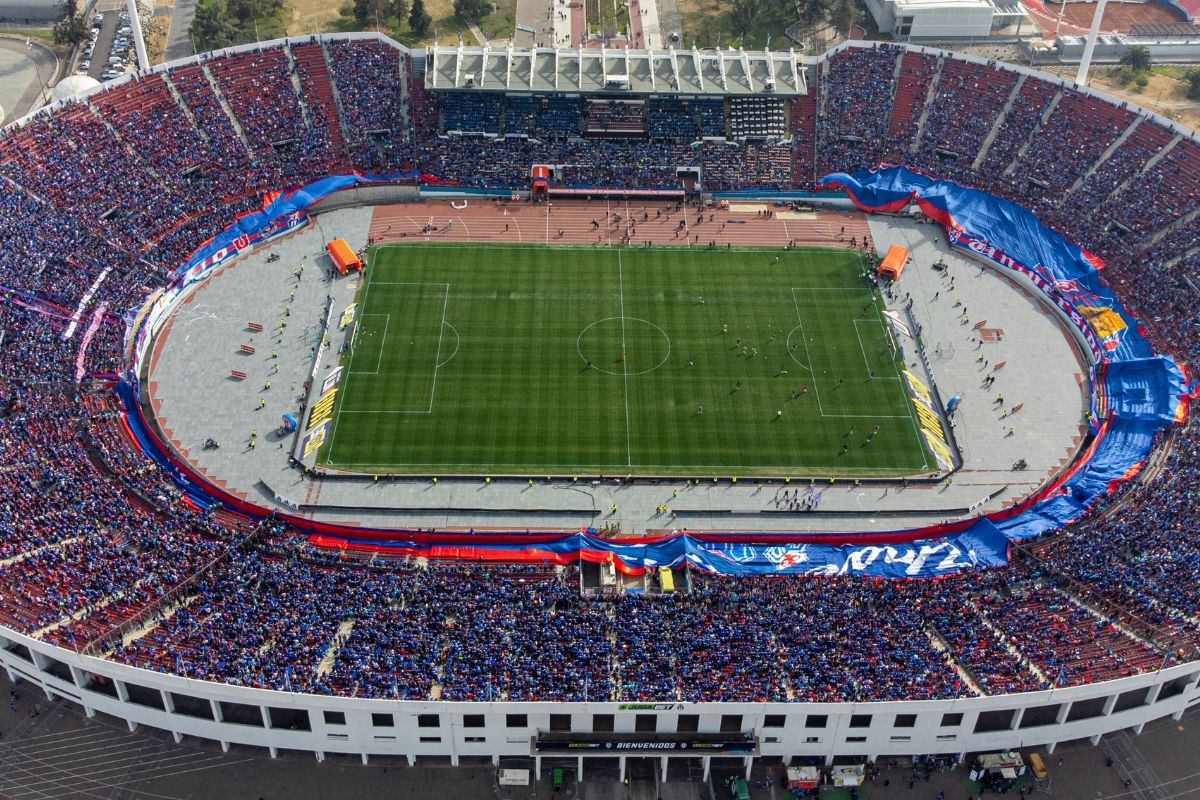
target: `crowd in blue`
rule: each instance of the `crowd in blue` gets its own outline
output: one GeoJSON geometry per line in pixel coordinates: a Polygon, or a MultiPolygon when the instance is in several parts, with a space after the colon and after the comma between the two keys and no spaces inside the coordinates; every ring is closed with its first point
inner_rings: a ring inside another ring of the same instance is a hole
{"type": "Polygon", "coordinates": [[[714,129],[715,109],[663,104],[662,114],[691,116],[677,138],[652,117],[649,139],[559,137],[575,123],[570,104],[511,105],[525,126],[547,121],[541,137],[494,142],[441,136],[447,116],[482,113],[424,91],[406,54],[374,39],[299,43],[222,56],[133,80],[3,131],[0,143],[0,622],[24,633],[135,665],[231,684],[336,695],[444,699],[829,700],[926,699],[1015,692],[1104,680],[1192,658],[1199,640],[1200,429],[1190,424],[1159,436],[1164,455],[1154,481],[1127,483],[1076,524],[1019,550],[1009,567],[925,581],[840,577],[721,578],[690,572],[676,594],[581,595],[579,565],[412,565],[331,556],[279,524],[254,532],[233,513],[198,510],[129,443],[110,378],[122,366],[123,312],[139,303],[236,213],[260,207],[264,193],[344,172],[412,172],[467,186],[522,186],[532,163],[582,163],[569,179],[584,186],[662,186],[676,165],[701,165],[709,189],[810,188],[817,175],[899,162],[1017,201],[1108,262],[1104,274],[1124,303],[1141,313],[1150,335],[1186,365],[1200,353],[1194,294],[1184,277],[1200,266],[1200,144],[1135,111],[992,64],[970,64],[946,54],[917,55],[930,63],[896,75],[900,49],[885,45],[836,53],[818,81],[817,120],[791,120],[792,143],[692,145],[694,133],[714,129]],[[943,61],[925,126],[890,118],[900,81],[933,81],[935,61],[943,61]]]}

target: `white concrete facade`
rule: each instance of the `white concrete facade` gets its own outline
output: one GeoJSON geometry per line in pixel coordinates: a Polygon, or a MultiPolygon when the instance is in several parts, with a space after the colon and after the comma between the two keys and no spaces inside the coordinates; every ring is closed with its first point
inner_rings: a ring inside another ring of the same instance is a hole
{"type": "Polygon", "coordinates": [[[993,6],[986,0],[867,0],[867,6],[881,32],[891,32],[896,39],[962,39],[974,37],[986,37],[990,34],[994,11],[993,6]]]}
{"type": "MultiPolygon", "coordinates": [[[[319,761],[327,753],[402,756],[412,763],[424,757],[442,760],[537,756],[533,743],[539,732],[563,732],[569,714],[570,733],[593,733],[599,717],[613,739],[652,727],[655,733],[741,734],[754,737],[757,756],[773,758],[864,756],[871,759],[920,754],[955,754],[1039,746],[1086,738],[1096,743],[1103,734],[1126,728],[1139,732],[1147,722],[1166,717],[1180,718],[1188,707],[1200,702],[1200,662],[1172,666],[1162,670],[1103,683],[1022,694],[930,701],[851,703],[757,703],[469,702],[401,701],[319,696],[248,688],[181,678],[82,655],[0,628],[0,659],[10,678],[39,686],[49,698],[68,698],[91,714],[98,711],[127,721],[131,731],[141,724],[173,733],[177,741],[186,736],[268,749],[273,756],[281,749],[311,751],[319,761]]],[[[546,753],[546,757],[577,758],[571,753],[546,753]]],[[[627,756],[662,755],[631,750],[627,756]]],[[[749,767],[752,757],[737,756],[749,767]]],[[[611,750],[594,755],[617,756],[611,750]]]]}

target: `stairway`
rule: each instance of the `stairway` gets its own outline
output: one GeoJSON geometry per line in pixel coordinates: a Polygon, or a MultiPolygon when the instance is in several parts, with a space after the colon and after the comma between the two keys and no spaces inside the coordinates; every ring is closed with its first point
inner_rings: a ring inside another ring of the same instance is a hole
{"type": "Polygon", "coordinates": [[[1042,669],[1027,658],[1013,645],[1009,643],[1009,638],[997,628],[982,610],[977,608],[979,621],[995,636],[998,641],[1005,643],[1005,648],[1016,657],[1025,668],[1047,685],[1053,685],[1053,681],[1042,669]]]}
{"type": "Polygon", "coordinates": [[[1106,202],[1117,196],[1121,195],[1136,181],[1149,171],[1163,158],[1183,139],[1182,135],[1176,134],[1168,144],[1147,160],[1142,169],[1113,189],[1105,198],[1106,202]]]}
{"type": "Polygon", "coordinates": [[[1116,150],[1122,146],[1139,127],[1146,118],[1138,116],[1122,133],[1092,164],[1071,186],[1058,202],[1061,203],[1074,192],[1106,162],[1116,150]]]}
{"type": "Polygon", "coordinates": [[[198,124],[194,116],[184,100],[178,89],[170,79],[167,73],[162,73],[162,79],[173,99],[181,111],[192,127],[203,141],[208,145],[211,151],[211,142],[207,133],[202,126],[198,124]]]}
{"type": "Polygon", "coordinates": [[[945,63],[945,59],[939,58],[925,98],[921,114],[918,120],[916,131],[909,152],[916,152],[923,135],[924,129],[936,98],[936,93],[945,63]]]}
{"type": "Polygon", "coordinates": [[[325,52],[321,44],[311,42],[285,47],[291,66],[291,79],[307,124],[315,130],[319,128],[327,134],[332,152],[340,155],[342,162],[350,163],[342,131],[343,127],[332,79],[326,63],[325,52]]]}
{"type": "Polygon", "coordinates": [[[178,602],[162,610],[161,614],[150,619],[146,623],[123,634],[121,638],[122,646],[127,646],[148,634],[161,625],[161,623],[171,618],[180,610],[186,607],[199,598],[200,594],[194,594],[184,597],[178,602]]]}
{"type": "Polygon", "coordinates": [[[1024,143],[1019,149],[1011,162],[1005,169],[1002,174],[1006,176],[1013,174],[1041,130],[1048,122],[1056,109],[1063,96],[1063,90],[1059,88],[1024,143]]]}
{"type": "Polygon", "coordinates": [[[1005,122],[1028,76],[1021,74],[1015,83],[1006,102],[988,134],[985,138],[975,159],[972,164],[972,170],[978,172],[996,138],[1003,128],[1005,122]]]}
{"type": "Polygon", "coordinates": [[[331,674],[336,662],[337,657],[343,645],[349,638],[353,630],[355,622],[352,618],[342,621],[317,667],[315,673],[318,678],[322,678],[331,674]]]}
{"type": "Polygon", "coordinates": [[[933,649],[945,656],[966,687],[970,689],[971,693],[976,696],[986,696],[987,692],[982,687],[967,668],[963,666],[953,654],[951,649],[933,625],[926,625],[924,631],[933,649]]]}
{"type": "Polygon", "coordinates": [[[89,110],[119,144],[122,150],[134,161],[139,162],[146,173],[152,176],[166,194],[170,191],[153,165],[146,163],[118,131],[91,101],[85,99],[84,103],[89,110]]]}
{"type": "Polygon", "coordinates": [[[254,158],[255,151],[228,101],[220,90],[219,84],[207,65],[201,65],[201,71],[208,83],[212,92],[218,103],[229,119],[234,130],[249,154],[254,158]]]}
{"type": "Polygon", "coordinates": [[[1150,248],[1157,243],[1167,235],[1182,227],[1190,225],[1200,217],[1200,208],[1196,208],[1187,214],[1171,223],[1163,227],[1151,234],[1136,245],[1135,251],[1140,252],[1150,248]]]}

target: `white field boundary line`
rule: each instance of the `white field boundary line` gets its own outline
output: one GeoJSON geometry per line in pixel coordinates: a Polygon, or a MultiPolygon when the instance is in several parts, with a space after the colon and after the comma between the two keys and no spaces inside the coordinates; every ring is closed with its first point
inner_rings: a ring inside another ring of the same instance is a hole
{"type": "MultiPolygon", "coordinates": [[[[333,453],[336,442],[336,434],[348,392],[349,385],[343,387],[338,391],[343,395],[337,403],[333,422],[329,429],[326,439],[328,446],[326,454],[326,461],[334,463],[333,453]]],[[[367,281],[366,287],[363,291],[363,297],[359,304],[365,311],[371,287],[374,282],[367,272],[362,272],[363,279],[367,281]]],[[[355,353],[355,349],[352,347],[349,360],[346,365],[346,372],[352,375],[355,353]]],[[[356,323],[355,332],[359,328],[356,323]]]]}
{"type": "Polygon", "coordinates": [[[382,354],[386,343],[388,328],[390,324],[390,313],[375,313],[373,314],[364,314],[359,317],[360,321],[364,320],[368,317],[376,317],[383,316],[385,319],[385,326],[382,339],[379,346],[379,352],[377,358],[377,363],[374,371],[357,371],[347,370],[347,375],[378,375],[381,367],[382,354]]]}
{"type": "MultiPolygon", "coordinates": [[[[399,414],[428,414],[432,412],[435,397],[438,372],[441,365],[441,353],[445,328],[448,324],[445,319],[448,303],[450,283],[386,282],[379,282],[380,285],[403,286],[442,286],[444,293],[443,306],[439,330],[438,343],[428,405],[423,409],[395,409],[339,410],[336,414],[374,414],[378,415],[399,414]]],[[[376,373],[360,372],[351,372],[351,374],[366,375],[378,374],[378,367],[376,373]]],[[[386,341],[386,326],[385,337],[380,349],[380,360],[386,341]]],[[[378,316],[382,314],[364,314],[363,317],[370,316],[378,316]]],[[[330,458],[330,463],[336,463],[330,458]]]]}
{"type": "MultiPolygon", "coordinates": [[[[813,361],[798,305],[797,290],[805,287],[791,287],[792,296],[798,324],[804,344],[817,400],[819,413],[823,417],[843,419],[907,419],[912,421],[912,415],[878,414],[831,414],[824,411],[820,393],[818,376],[815,368],[811,366],[813,361]]],[[[906,395],[905,403],[909,402],[906,395]]],[[[864,364],[866,358],[864,353],[864,364]]]]}
{"type": "MultiPolygon", "coordinates": [[[[922,455],[927,470],[935,465],[930,462],[930,452],[922,439],[914,405],[904,381],[897,375],[898,384],[904,406],[908,412],[908,417],[913,435],[915,445],[922,455]]],[[[873,286],[871,290],[872,298],[872,305],[875,306],[876,319],[881,327],[883,334],[890,344],[895,353],[895,344],[890,330],[883,316],[883,311],[878,302],[880,296],[877,289],[873,286]]],[[[860,269],[866,272],[863,256],[859,251],[858,256],[860,269]]]]}
{"type": "MultiPolygon", "coordinates": [[[[879,375],[875,374],[865,353],[865,346],[863,342],[859,326],[863,324],[869,325],[877,321],[871,320],[856,319],[853,321],[856,334],[860,347],[866,369],[870,380],[882,380],[901,381],[900,375],[892,376],[879,375]]],[[[886,337],[886,331],[884,333],[886,337]]]]}
{"type": "MultiPolygon", "coordinates": [[[[553,244],[494,242],[469,243],[457,241],[429,241],[415,242],[410,236],[409,245],[397,240],[376,244],[375,247],[427,247],[441,249],[465,249],[478,250],[482,247],[487,249],[534,250],[544,251],[548,248],[558,250],[597,251],[605,248],[592,244],[565,243],[553,244]]],[[[767,253],[777,256],[780,252],[779,246],[772,248],[748,246],[739,246],[736,252],[743,253],[767,253]]],[[[857,285],[853,287],[813,287],[808,291],[861,291],[857,285]]],[[[831,251],[841,253],[846,252],[840,249],[812,247],[797,248],[803,251],[831,251]]],[[[702,247],[698,252],[710,252],[702,247]]],[[[631,252],[646,252],[635,249],[631,252]]]]}
{"type": "MultiPolygon", "coordinates": [[[[752,478],[762,475],[793,475],[802,470],[814,471],[819,470],[827,471],[836,466],[829,464],[749,465],[711,465],[647,464],[637,463],[636,468],[660,471],[663,476],[694,475],[696,471],[727,470],[753,470],[752,478]]],[[[440,470],[451,476],[458,476],[450,470],[465,470],[462,474],[469,475],[488,470],[499,471],[495,462],[457,462],[448,464],[444,462],[388,462],[371,464],[356,463],[338,466],[348,470],[362,470],[416,469],[440,470]]],[[[545,464],[540,462],[529,466],[513,465],[498,465],[522,477],[528,475],[544,477],[546,470],[553,470],[559,478],[577,473],[594,473],[628,466],[620,463],[592,464],[545,464]]],[[[855,477],[897,477],[907,473],[879,468],[866,468],[852,473],[838,473],[855,477]]],[[[870,420],[888,417],[872,416],[870,420]]]]}
{"type": "Polygon", "coordinates": [[[628,363],[625,357],[626,349],[624,305],[623,300],[623,264],[620,250],[618,250],[619,301],[620,305],[621,333],[621,351],[624,381],[624,397],[627,455],[627,466],[632,466],[631,436],[628,383],[628,363]]]}
{"type": "Polygon", "coordinates": [[[446,313],[448,306],[450,284],[443,284],[444,290],[444,297],[441,318],[438,328],[439,332],[438,343],[428,409],[425,413],[432,413],[436,392],[436,388],[438,375],[441,364],[441,353],[445,327],[446,327],[446,313]]]}
{"type": "Polygon", "coordinates": [[[819,412],[822,417],[829,416],[825,414],[821,398],[818,377],[816,372],[808,343],[808,339],[805,328],[804,328],[796,294],[796,287],[791,287],[791,291],[793,299],[793,304],[803,343],[805,348],[809,370],[811,374],[819,412]]]}

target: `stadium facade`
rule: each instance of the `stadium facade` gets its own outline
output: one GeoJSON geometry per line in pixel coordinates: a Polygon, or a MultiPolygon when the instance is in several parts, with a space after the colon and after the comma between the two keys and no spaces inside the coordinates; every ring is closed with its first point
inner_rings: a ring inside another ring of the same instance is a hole
{"type": "Polygon", "coordinates": [[[1057,743],[1086,738],[1097,744],[1102,735],[1128,728],[1138,733],[1146,723],[1166,717],[1178,719],[1200,699],[1200,665],[1194,662],[1113,681],[1021,694],[937,701],[845,703],[532,702],[424,702],[335,698],[244,688],[161,674],[76,654],[11,632],[0,638],[0,657],[10,678],[40,686],[50,700],[65,698],[83,707],[88,716],[100,712],[127,721],[131,731],[140,725],[217,742],[269,748],[272,757],[282,750],[312,751],[319,760],[332,753],[403,757],[411,763],[469,759],[534,758],[540,774],[547,759],[575,761],[585,776],[590,758],[619,759],[623,775],[627,758],[660,758],[664,776],[670,759],[696,759],[706,777],[715,759],[749,768],[756,758],[833,760],[838,757],[882,758],[915,755],[952,755],[1046,746],[1052,752],[1057,743]]]}
{"type": "MultiPolygon", "coordinates": [[[[541,768],[550,759],[575,759],[586,775],[588,758],[617,758],[623,771],[628,758],[657,758],[665,774],[669,758],[698,759],[706,771],[718,757],[749,766],[753,758],[882,757],[917,754],[953,754],[1053,744],[1141,726],[1157,718],[1178,717],[1200,698],[1200,662],[1165,652],[1159,669],[1112,680],[1020,693],[926,701],[841,703],[725,702],[440,702],[337,697],[254,688],[197,680],[98,658],[5,628],[0,638],[0,656],[10,677],[42,687],[49,698],[67,698],[91,713],[99,712],[183,736],[284,750],[336,753],[439,759],[534,757],[541,768]]],[[[777,142],[790,134],[801,138],[819,108],[805,73],[828,75],[828,60],[854,44],[816,59],[781,58],[779,54],[652,54],[595,56],[577,51],[495,52],[435,47],[412,62],[429,65],[432,73],[413,72],[430,92],[442,91],[442,80],[461,94],[510,91],[515,74],[522,91],[534,95],[564,92],[558,78],[575,76],[574,93],[596,92],[601,103],[621,102],[622,96],[661,94],[657,81],[666,80],[671,98],[761,97],[770,82],[770,108],[784,95],[789,104],[787,117],[755,116],[741,137],[777,142]],[[534,78],[551,59],[556,66],[551,78],[534,78]]],[[[1004,67],[1016,77],[1006,104],[1011,106],[1023,86],[1043,83],[1048,94],[1108,103],[1101,94],[1071,88],[1031,71],[1004,67]]],[[[149,75],[173,74],[281,44],[276,42],[237,48],[155,68],[149,75]]],[[[1175,148],[1195,134],[1140,111],[1136,125],[1157,125],[1175,148]]],[[[789,155],[810,177],[817,177],[812,141],[793,143],[789,155]]],[[[491,117],[473,109],[459,117],[480,122],[476,135],[500,135],[491,117]]],[[[103,93],[118,98],[147,77],[137,76],[113,83],[103,93]]],[[[66,117],[80,110],[78,99],[58,103],[47,113],[66,117]]],[[[400,47],[376,36],[330,36],[326,41],[377,41],[388,47],[400,47]]],[[[744,187],[748,195],[777,196],[790,187],[744,187]]],[[[1162,227],[1167,235],[1196,217],[1194,209],[1162,227]]],[[[910,53],[919,57],[926,52],[915,48],[894,59],[898,74],[910,53]]],[[[954,61],[990,69],[990,62],[965,58],[954,61]]],[[[721,117],[726,134],[736,134],[733,118],[721,117]]],[[[629,119],[624,109],[609,120],[621,126],[629,119]]],[[[499,179],[493,188],[528,189],[499,179]]],[[[1043,124],[1053,112],[1053,103],[1041,113],[1043,124]]],[[[856,141],[848,131],[842,141],[856,141]]]]}

